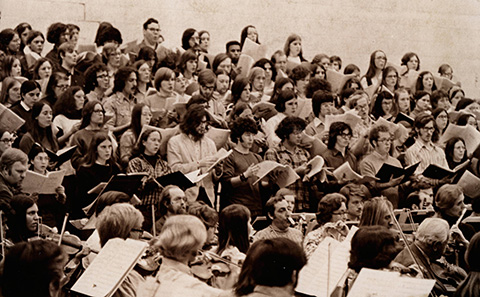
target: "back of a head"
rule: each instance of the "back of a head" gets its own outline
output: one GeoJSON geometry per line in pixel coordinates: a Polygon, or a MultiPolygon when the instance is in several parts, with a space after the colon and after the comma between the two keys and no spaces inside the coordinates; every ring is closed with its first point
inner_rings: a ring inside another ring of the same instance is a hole
{"type": "Polygon", "coordinates": [[[383,197],[375,197],[370,200],[365,202],[361,218],[360,219],[359,226],[370,226],[381,225],[385,219],[385,218],[390,212],[393,213],[393,207],[390,201],[383,197]]]}
{"type": "Polygon", "coordinates": [[[462,193],[461,189],[458,185],[454,184],[443,184],[438,190],[435,196],[435,205],[436,209],[440,210],[440,211],[449,209],[453,207],[456,201],[462,193]]]}
{"type": "Polygon", "coordinates": [[[444,219],[436,218],[426,218],[419,226],[415,235],[416,240],[426,244],[431,244],[437,242],[444,242],[448,239],[449,235],[449,231],[450,229],[448,223],[444,219]]]}
{"type": "Polygon", "coordinates": [[[117,203],[112,205],[105,207],[98,217],[96,225],[96,228],[99,234],[101,246],[103,247],[109,239],[116,238],[120,238],[124,239],[128,238],[132,229],[141,228],[143,221],[143,216],[140,211],[136,209],[133,205],[126,203],[117,203]]]}
{"type": "Polygon", "coordinates": [[[396,256],[400,249],[400,248],[397,244],[393,233],[385,227],[381,226],[366,226],[359,229],[352,238],[351,245],[350,258],[349,267],[358,272],[363,268],[377,269],[386,268],[396,256]]]}
{"type": "Polygon", "coordinates": [[[45,297],[51,296],[51,290],[57,291],[60,290],[60,280],[64,277],[63,267],[66,263],[67,258],[63,250],[57,245],[51,241],[41,240],[36,240],[29,242],[22,242],[11,247],[6,255],[4,265],[2,283],[2,294],[6,297],[30,296],[45,297]]]}
{"type": "Polygon", "coordinates": [[[287,238],[280,237],[271,239],[261,240],[254,243],[249,249],[239,277],[239,280],[235,287],[237,293],[253,290],[250,285],[245,286],[245,279],[250,279],[255,285],[259,285],[271,287],[283,287],[292,283],[294,272],[298,277],[298,273],[306,263],[306,257],[303,250],[299,245],[287,238]]]}
{"type": "Polygon", "coordinates": [[[186,253],[202,247],[205,242],[207,237],[206,228],[199,218],[191,215],[177,215],[167,218],[156,243],[155,244],[160,250],[163,256],[177,260],[185,255],[186,253]]]}
{"type": "Polygon", "coordinates": [[[96,205],[95,214],[98,215],[102,212],[105,207],[112,205],[116,203],[126,203],[130,201],[130,198],[126,193],[117,191],[110,191],[103,193],[98,199],[96,205]]]}

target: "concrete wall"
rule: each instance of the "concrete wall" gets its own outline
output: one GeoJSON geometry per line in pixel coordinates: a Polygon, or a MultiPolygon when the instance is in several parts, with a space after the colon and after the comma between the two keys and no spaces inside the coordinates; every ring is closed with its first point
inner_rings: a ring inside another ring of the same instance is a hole
{"type": "Polygon", "coordinates": [[[35,28],[45,32],[49,24],[56,21],[75,23],[81,27],[80,43],[92,43],[99,21],[109,21],[121,31],[125,42],[142,37],[141,25],[149,16],[159,19],[167,46],[178,46],[183,30],[192,26],[198,30],[207,29],[211,34],[211,52],[216,53],[224,50],[225,42],[239,38],[241,29],[250,23],[257,27],[260,41],[268,45],[270,53],[281,48],[290,32],[300,34],[303,38],[304,56],[310,60],[316,53],[336,54],[343,58],[344,64],[355,63],[365,72],[368,66],[369,54],[379,48],[385,51],[390,62],[399,64],[403,54],[408,51],[417,52],[421,61],[421,69],[436,72],[440,64],[448,63],[453,67],[455,76],[461,81],[468,96],[480,98],[480,0],[403,0],[373,0],[363,1],[341,0],[334,1],[320,0],[169,0],[100,0],[0,0],[1,17],[0,28],[13,27],[21,21],[27,21],[35,28]]]}

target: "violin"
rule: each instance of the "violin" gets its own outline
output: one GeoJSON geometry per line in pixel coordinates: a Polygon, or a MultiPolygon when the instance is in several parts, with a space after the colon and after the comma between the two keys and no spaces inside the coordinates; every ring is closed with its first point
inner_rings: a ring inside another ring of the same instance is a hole
{"type": "MultiPolygon", "coordinates": [[[[86,246],[84,242],[78,237],[74,235],[68,233],[64,233],[63,236],[57,232],[55,229],[43,224],[38,224],[38,237],[44,239],[53,241],[57,243],[61,241],[60,245],[65,251],[69,255],[73,255],[79,252],[86,246]]],[[[90,250],[95,253],[97,253],[100,251],[90,250]]]]}

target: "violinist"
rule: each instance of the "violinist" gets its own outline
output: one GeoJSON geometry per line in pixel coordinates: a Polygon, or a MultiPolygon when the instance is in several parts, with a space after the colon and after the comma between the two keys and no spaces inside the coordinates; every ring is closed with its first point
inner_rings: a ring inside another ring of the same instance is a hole
{"type": "MultiPolygon", "coordinates": [[[[100,242],[102,247],[106,244],[109,239],[116,238],[120,238],[125,239],[129,238],[136,239],[140,239],[143,233],[141,229],[143,221],[143,217],[140,211],[130,204],[126,203],[118,203],[105,207],[98,217],[96,227],[100,238],[100,242]]],[[[133,269],[129,273],[123,282],[113,296],[117,297],[136,296],[137,288],[144,280],[140,273],[133,269]]]]}
{"type": "Polygon", "coordinates": [[[448,242],[450,229],[447,221],[439,218],[426,218],[420,225],[415,235],[415,239],[414,243],[410,245],[410,249],[415,259],[413,259],[407,247],[396,256],[395,261],[405,266],[418,269],[418,265],[423,276],[428,279],[435,279],[436,281],[433,292],[439,296],[442,295],[451,296],[455,289],[466,276],[466,272],[460,267],[448,263],[443,256],[448,242]]]}
{"type": "Polygon", "coordinates": [[[32,198],[24,194],[19,194],[14,196],[11,202],[11,212],[8,216],[7,221],[8,228],[7,237],[14,243],[25,241],[33,237],[37,236],[37,232],[39,225],[38,206],[32,198]]]}
{"type": "Polygon", "coordinates": [[[154,279],[150,278],[138,289],[137,296],[154,297],[167,296],[202,296],[209,297],[220,296],[225,291],[211,287],[194,277],[188,264],[195,259],[198,251],[204,244],[207,237],[207,233],[204,224],[197,217],[190,215],[175,215],[167,219],[154,245],[159,250],[163,257],[159,272],[154,279]]]}

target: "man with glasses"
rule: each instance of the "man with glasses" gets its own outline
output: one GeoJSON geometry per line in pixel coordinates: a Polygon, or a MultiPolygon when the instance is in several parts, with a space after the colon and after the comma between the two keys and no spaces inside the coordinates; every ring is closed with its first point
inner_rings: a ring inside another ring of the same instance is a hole
{"type": "MultiPolygon", "coordinates": [[[[384,125],[380,125],[372,128],[369,135],[369,140],[374,149],[374,151],[365,157],[360,164],[359,167],[360,174],[364,176],[375,177],[378,172],[385,163],[397,167],[402,168],[400,161],[389,154],[393,139],[388,127],[384,125]]],[[[368,184],[369,187],[374,196],[382,195],[387,197],[392,204],[394,208],[398,208],[399,196],[398,185],[402,182],[403,176],[390,179],[389,181],[384,183],[375,181],[374,180],[368,184]]]]}
{"type": "Polygon", "coordinates": [[[435,120],[432,115],[425,113],[421,113],[416,117],[414,124],[414,129],[416,133],[416,139],[414,144],[408,148],[405,154],[405,161],[406,165],[411,165],[420,162],[414,174],[421,174],[431,163],[444,168],[449,168],[446,158],[444,150],[437,146],[432,141],[432,137],[435,130],[435,120]]]}

